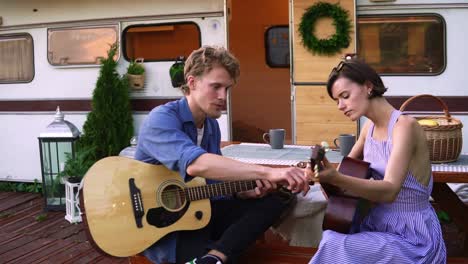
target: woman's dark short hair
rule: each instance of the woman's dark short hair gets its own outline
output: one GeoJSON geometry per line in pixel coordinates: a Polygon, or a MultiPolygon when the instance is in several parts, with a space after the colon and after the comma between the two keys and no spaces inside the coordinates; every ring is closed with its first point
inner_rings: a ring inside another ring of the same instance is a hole
{"type": "Polygon", "coordinates": [[[330,97],[333,98],[332,93],[332,88],[335,82],[339,78],[344,77],[358,84],[363,85],[367,82],[370,82],[373,86],[372,90],[368,98],[380,97],[388,90],[384,85],[382,80],[375,70],[367,64],[359,59],[354,58],[352,59],[344,60],[340,62],[337,66],[333,68],[328,79],[327,86],[327,91],[330,97]]]}

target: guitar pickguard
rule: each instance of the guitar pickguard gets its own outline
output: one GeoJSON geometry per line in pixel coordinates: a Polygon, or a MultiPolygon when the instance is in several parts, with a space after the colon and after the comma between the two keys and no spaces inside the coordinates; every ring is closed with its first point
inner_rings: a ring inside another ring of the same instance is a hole
{"type": "Polygon", "coordinates": [[[149,209],[146,216],[146,221],[147,219],[148,224],[161,228],[169,226],[175,223],[176,222],[184,215],[188,208],[190,203],[188,201],[185,206],[179,211],[175,212],[171,212],[167,210],[162,207],[154,208],[149,209]]]}

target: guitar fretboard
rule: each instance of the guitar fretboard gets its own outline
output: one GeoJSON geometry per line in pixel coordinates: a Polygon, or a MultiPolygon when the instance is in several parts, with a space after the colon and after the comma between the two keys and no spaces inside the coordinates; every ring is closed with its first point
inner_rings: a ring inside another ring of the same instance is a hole
{"type": "Polygon", "coordinates": [[[186,197],[191,201],[206,199],[213,197],[227,195],[231,195],[238,192],[250,190],[256,187],[256,181],[229,181],[231,182],[226,182],[206,185],[187,188],[185,189],[186,197]]]}

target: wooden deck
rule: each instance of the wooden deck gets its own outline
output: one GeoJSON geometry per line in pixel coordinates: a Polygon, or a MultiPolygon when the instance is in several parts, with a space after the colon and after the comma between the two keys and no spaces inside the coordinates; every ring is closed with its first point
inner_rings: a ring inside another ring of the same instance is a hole
{"type": "Polygon", "coordinates": [[[129,263],[128,258],[115,258],[102,254],[94,249],[89,242],[86,236],[82,223],[78,224],[71,224],[64,219],[65,212],[48,212],[46,220],[38,221],[35,218],[43,212],[43,199],[39,194],[7,192],[0,192],[0,263],[129,263]]]}
{"type": "MultiPolygon", "coordinates": [[[[43,199],[39,194],[6,192],[0,192],[0,263],[133,263],[149,263],[143,258],[118,258],[109,256],[93,248],[86,235],[83,223],[71,224],[64,219],[65,212],[48,212],[45,220],[39,221],[35,218],[43,213],[43,199]]],[[[268,231],[263,238],[258,240],[255,246],[250,249],[240,263],[245,264],[296,264],[307,263],[315,252],[315,248],[292,247],[268,231]]],[[[468,263],[468,258],[459,258],[450,256],[448,263],[468,263]]]]}

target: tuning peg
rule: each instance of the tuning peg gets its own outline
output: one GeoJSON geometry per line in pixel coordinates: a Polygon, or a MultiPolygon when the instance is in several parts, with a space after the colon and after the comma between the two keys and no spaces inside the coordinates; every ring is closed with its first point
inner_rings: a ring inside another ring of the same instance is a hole
{"type": "Polygon", "coordinates": [[[330,147],[328,143],[329,142],[323,141],[321,143],[322,148],[327,152],[328,151],[330,151],[330,147]]]}

